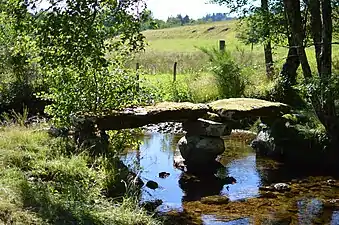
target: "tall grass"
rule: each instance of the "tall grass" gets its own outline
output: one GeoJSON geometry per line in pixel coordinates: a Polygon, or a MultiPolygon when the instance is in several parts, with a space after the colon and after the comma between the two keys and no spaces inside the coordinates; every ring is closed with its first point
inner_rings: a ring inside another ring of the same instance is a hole
{"type": "Polygon", "coordinates": [[[219,90],[220,96],[222,98],[243,97],[245,90],[247,79],[241,72],[241,69],[238,63],[234,59],[229,51],[221,51],[215,48],[209,49],[205,48],[201,48],[201,51],[208,55],[212,67],[211,70],[216,78],[219,90]]]}
{"type": "Polygon", "coordinates": [[[178,74],[177,79],[174,83],[173,79],[173,75],[171,74],[145,75],[141,78],[146,82],[142,82],[146,85],[151,89],[153,93],[156,93],[158,101],[174,101],[181,102],[188,101],[197,103],[213,101],[213,100],[218,99],[219,93],[215,79],[212,74],[206,73],[193,73],[191,74],[178,74]]]}
{"type": "Polygon", "coordinates": [[[122,201],[116,202],[104,195],[109,180],[115,179],[115,183],[120,183],[118,168],[106,168],[105,166],[110,159],[100,156],[93,158],[85,151],[75,151],[72,142],[64,138],[52,138],[38,127],[24,127],[16,125],[1,127],[0,134],[0,224],[81,224],[123,224],[128,225],[139,224],[157,224],[159,223],[139,207],[135,198],[124,197],[122,201]]]}
{"type": "Polygon", "coordinates": [[[177,62],[177,72],[181,74],[187,74],[198,73],[207,71],[207,65],[208,59],[206,55],[199,51],[193,52],[162,52],[147,50],[146,52],[140,53],[131,61],[127,63],[128,67],[135,68],[136,63],[139,63],[142,68],[146,74],[158,74],[173,73],[174,62],[177,62]]]}

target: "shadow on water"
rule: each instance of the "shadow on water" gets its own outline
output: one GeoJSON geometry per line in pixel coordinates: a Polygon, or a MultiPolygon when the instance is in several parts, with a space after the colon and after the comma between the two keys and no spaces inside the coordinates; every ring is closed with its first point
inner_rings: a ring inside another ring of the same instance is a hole
{"type": "MultiPolygon", "coordinates": [[[[145,183],[149,180],[159,183],[159,188],[154,190],[144,187],[142,191],[141,202],[161,199],[164,203],[156,209],[162,213],[169,213],[174,211],[188,218],[185,222],[172,222],[167,224],[203,224],[220,225],[263,224],[313,224],[316,219],[318,224],[324,224],[339,225],[339,211],[323,209],[323,203],[315,196],[304,194],[301,190],[297,197],[269,199],[264,204],[269,204],[265,213],[269,214],[264,219],[256,205],[250,209],[251,199],[257,199],[261,201],[259,187],[281,182],[289,182],[293,180],[302,181],[310,176],[320,176],[322,171],[299,168],[289,169],[272,160],[257,157],[254,151],[248,146],[248,142],[230,138],[225,140],[226,150],[220,161],[224,166],[215,176],[197,179],[173,167],[173,159],[177,143],[181,137],[170,134],[154,134],[141,137],[143,143],[138,150],[131,150],[122,156],[122,160],[132,169],[141,168],[140,176],[145,183]],[[228,196],[230,203],[239,204],[234,206],[242,210],[231,209],[233,217],[226,214],[220,213],[224,208],[208,206],[206,211],[199,201],[202,197],[215,195],[228,196]],[[292,202],[292,209],[288,209],[280,201],[292,202]],[[270,204],[274,207],[281,205],[277,213],[273,210],[270,214],[270,204]],[[170,173],[169,177],[163,178],[159,177],[160,172],[170,173]],[[236,178],[236,183],[228,182],[229,177],[236,178]],[[193,211],[188,207],[192,201],[193,211]]],[[[339,194],[331,196],[339,198],[339,194]]]]}

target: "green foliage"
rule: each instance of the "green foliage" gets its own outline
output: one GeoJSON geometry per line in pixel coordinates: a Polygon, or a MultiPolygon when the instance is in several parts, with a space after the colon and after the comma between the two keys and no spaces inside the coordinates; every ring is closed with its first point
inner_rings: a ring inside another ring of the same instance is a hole
{"type": "Polygon", "coordinates": [[[301,96],[308,101],[309,104],[311,104],[311,98],[317,98],[320,103],[323,110],[325,110],[325,106],[327,102],[328,100],[329,102],[328,96],[335,101],[339,101],[339,80],[338,71],[339,71],[335,61],[334,60],[333,67],[333,75],[330,77],[326,78],[322,78],[317,75],[313,76],[304,83],[301,83],[298,85],[296,87],[301,96]]]}
{"type": "Polygon", "coordinates": [[[266,12],[260,8],[253,8],[251,14],[247,16],[242,18],[239,22],[236,35],[239,40],[246,44],[263,44],[268,41],[272,41],[273,43],[278,45],[287,44],[288,33],[287,24],[283,9],[283,5],[279,2],[275,2],[273,1],[269,7],[269,12],[266,12]]]}
{"type": "Polygon", "coordinates": [[[0,111],[8,111],[8,109],[15,109],[16,111],[20,111],[23,104],[33,109],[37,101],[33,93],[39,91],[45,87],[40,83],[41,78],[37,71],[34,61],[37,54],[37,51],[34,39],[31,34],[31,30],[32,18],[27,11],[27,9],[24,4],[20,4],[21,0],[13,0],[5,2],[3,0],[0,4],[0,21],[1,25],[0,32],[0,58],[1,62],[0,69],[0,111]]]}
{"type": "Polygon", "coordinates": [[[85,1],[76,0],[72,1],[66,1],[62,8],[52,0],[50,10],[37,12],[33,25],[36,44],[39,48],[38,63],[39,69],[44,76],[48,91],[39,93],[40,97],[53,103],[46,108],[46,112],[52,116],[55,124],[61,126],[69,126],[71,115],[80,112],[91,112],[96,113],[105,110],[119,109],[124,107],[142,104],[148,97],[143,91],[139,92],[136,75],[122,66],[125,57],[138,50],[143,49],[143,37],[140,33],[140,23],[144,18],[144,9],[141,5],[141,13],[136,14],[128,10],[143,1],[128,0],[123,2],[113,1],[104,1],[99,4],[96,0],[85,1]],[[109,60],[105,57],[108,50],[114,52],[114,56],[109,60]],[[115,41],[109,43],[105,40],[113,35],[115,36],[115,41]]]}
{"type": "Polygon", "coordinates": [[[29,112],[27,107],[23,107],[23,112],[22,114],[15,111],[16,110],[11,110],[11,113],[6,113],[8,112],[3,113],[2,118],[3,121],[4,119],[4,124],[8,124],[6,125],[13,124],[17,124],[21,126],[25,126],[27,121],[29,112]]]}
{"type": "Polygon", "coordinates": [[[247,80],[242,74],[241,69],[234,59],[229,51],[221,51],[216,48],[209,49],[205,48],[199,48],[209,56],[209,60],[211,64],[211,70],[216,77],[220,94],[220,98],[243,97],[245,89],[247,80]]]}
{"type": "Polygon", "coordinates": [[[135,198],[124,197],[121,202],[115,202],[104,195],[108,184],[118,187],[121,179],[125,179],[113,159],[104,156],[90,157],[87,151],[77,151],[66,138],[51,139],[46,132],[41,131],[39,127],[33,128],[12,126],[1,128],[0,137],[0,211],[5,213],[0,215],[0,223],[10,219],[16,224],[89,224],[123,224],[127,225],[160,224],[138,207],[135,198]]]}

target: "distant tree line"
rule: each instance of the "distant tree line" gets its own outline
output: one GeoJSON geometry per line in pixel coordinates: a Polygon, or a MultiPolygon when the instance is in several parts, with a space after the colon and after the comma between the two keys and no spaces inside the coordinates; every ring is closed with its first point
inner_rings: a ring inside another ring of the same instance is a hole
{"type": "Polygon", "coordinates": [[[225,13],[218,13],[208,14],[205,16],[201,18],[195,20],[191,18],[187,15],[183,15],[179,14],[177,16],[173,16],[169,17],[166,21],[158,19],[155,19],[151,11],[148,11],[148,15],[144,21],[142,25],[142,30],[155,29],[161,29],[175,27],[183,26],[188,25],[201,24],[210,22],[221,21],[230,20],[234,18],[230,17],[225,13]]]}

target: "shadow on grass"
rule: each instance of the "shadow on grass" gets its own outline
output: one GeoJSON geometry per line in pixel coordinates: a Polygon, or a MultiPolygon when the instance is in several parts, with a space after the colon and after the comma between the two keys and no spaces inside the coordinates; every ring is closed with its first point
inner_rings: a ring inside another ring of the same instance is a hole
{"type": "Polygon", "coordinates": [[[81,200],[87,198],[80,193],[71,193],[74,200],[68,201],[56,191],[51,190],[51,187],[41,182],[36,183],[25,181],[21,186],[21,191],[24,207],[29,210],[36,212],[43,220],[50,224],[63,225],[81,224],[85,225],[96,224],[101,224],[98,220],[90,211],[90,207],[83,202],[81,200]],[[81,199],[77,203],[75,199],[81,199]]]}

